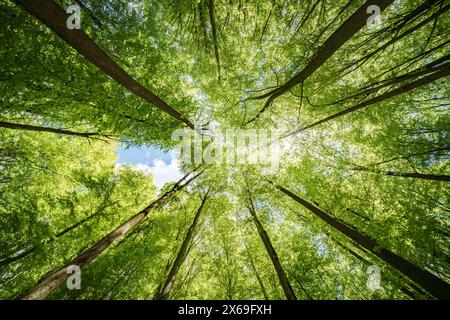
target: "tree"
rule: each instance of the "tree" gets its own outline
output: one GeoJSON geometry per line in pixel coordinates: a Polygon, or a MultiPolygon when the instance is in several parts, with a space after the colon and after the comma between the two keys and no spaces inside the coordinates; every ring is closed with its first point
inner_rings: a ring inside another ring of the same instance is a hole
{"type": "Polygon", "coordinates": [[[384,248],[380,248],[378,243],[374,240],[345,225],[320,209],[281,186],[275,185],[278,189],[311,211],[331,226],[344,234],[356,242],[362,247],[370,251],[403,273],[427,290],[437,298],[442,299],[448,299],[450,290],[450,286],[444,281],[429,272],[425,271],[410,263],[394,253],[384,248]]]}
{"type": "Polygon", "coordinates": [[[87,138],[99,135],[96,133],[90,133],[76,132],[68,130],[52,128],[35,126],[34,125],[22,124],[4,122],[0,122],[0,127],[4,128],[20,130],[25,130],[43,132],[49,132],[68,135],[84,137],[87,138]]]}
{"type": "Polygon", "coordinates": [[[165,200],[171,196],[174,193],[180,190],[190,183],[197,175],[187,179],[190,174],[186,175],[179,181],[167,192],[162,195],[156,200],[149,204],[148,206],[138,213],[134,215],[106,236],[89,248],[81,253],[74,259],[61,268],[53,271],[48,275],[41,279],[36,286],[32,288],[27,292],[21,295],[19,299],[43,299],[57,287],[67,279],[70,273],[67,271],[70,266],[75,265],[81,268],[88,264],[118,239],[143,220],[150,213],[163,204],[165,200]]]}
{"type": "Polygon", "coordinates": [[[202,198],[200,206],[197,210],[196,214],[192,223],[188,230],[176,257],[172,264],[166,280],[160,288],[159,292],[156,293],[153,299],[156,300],[166,300],[169,296],[178,273],[178,271],[186,256],[188,252],[188,248],[191,243],[193,237],[202,212],[207,199],[208,191],[202,198]]]}
{"type": "Polygon", "coordinates": [[[19,0],[0,2],[0,284],[0,298],[75,300],[108,299],[238,299],[359,300],[382,299],[448,299],[450,278],[449,133],[449,1],[437,0],[236,1],[210,0],[185,1],[19,0]],[[190,138],[195,133],[208,153],[227,156],[213,163],[193,164],[183,151],[194,151],[200,144],[190,138]],[[68,7],[77,4],[81,10],[81,29],[67,29],[68,7]],[[74,263],[81,268],[81,287],[65,286],[74,263]],[[252,134],[271,136],[280,149],[265,150],[264,142],[252,143],[252,134]],[[368,279],[374,265],[379,268],[379,283],[373,287],[368,279]],[[244,135],[223,145],[221,137],[236,130],[244,135]],[[231,144],[238,148],[237,157],[228,157],[231,144]],[[245,157],[241,145],[252,145],[245,157]],[[174,181],[160,185],[161,176],[174,181]]]}
{"type": "Polygon", "coordinates": [[[264,245],[276,271],[279,280],[287,299],[290,300],[298,300],[287,277],[284,270],[281,265],[277,253],[274,248],[267,233],[258,218],[256,213],[249,189],[247,189],[248,195],[248,203],[249,201],[248,209],[252,216],[254,222],[257,228],[258,233],[264,245]]]}
{"type": "Polygon", "coordinates": [[[71,30],[66,27],[67,16],[61,8],[52,0],[38,2],[34,1],[18,0],[17,2],[29,12],[39,19],[87,59],[123,86],[129,90],[178,120],[185,123],[189,128],[194,129],[193,124],[184,116],[175,110],[160,98],[137,82],[116,63],[94,42],[80,29],[75,29],[71,30]]]}
{"type": "Polygon", "coordinates": [[[383,10],[394,2],[389,0],[385,1],[368,1],[362,6],[337,29],[324,43],[317,53],[310,60],[308,64],[301,72],[297,74],[283,85],[276,89],[255,98],[256,99],[268,98],[264,106],[255,117],[247,121],[246,124],[252,122],[259,117],[261,113],[265,111],[276,98],[287,92],[295,86],[303,82],[324,63],[348,40],[357,33],[360,29],[366,25],[368,14],[368,8],[371,6],[376,6],[381,10],[383,10]]]}

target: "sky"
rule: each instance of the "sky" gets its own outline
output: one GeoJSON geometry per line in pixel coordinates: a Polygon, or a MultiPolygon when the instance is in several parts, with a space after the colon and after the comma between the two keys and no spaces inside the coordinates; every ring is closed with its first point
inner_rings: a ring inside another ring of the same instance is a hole
{"type": "Polygon", "coordinates": [[[127,148],[121,147],[117,149],[118,157],[117,165],[133,165],[136,169],[153,175],[154,183],[159,190],[165,183],[177,181],[183,176],[179,169],[179,161],[176,157],[176,154],[173,150],[166,153],[159,149],[154,147],[133,147],[127,148]]]}

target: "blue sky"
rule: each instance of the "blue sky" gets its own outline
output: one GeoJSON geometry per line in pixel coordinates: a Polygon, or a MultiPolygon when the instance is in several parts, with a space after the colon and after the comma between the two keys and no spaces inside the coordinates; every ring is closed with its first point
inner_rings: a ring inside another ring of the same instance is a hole
{"type": "Polygon", "coordinates": [[[143,147],[131,147],[127,148],[121,147],[117,149],[118,157],[117,165],[133,165],[136,169],[153,175],[155,185],[160,189],[165,183],[170,182],[177,181],[182,177],[182,173],[179,170],[179,162],[174,151],[163,152],[161,149],[149,146],[145,146],[143,147]]]}
{"type": "Polygon", "coordinates": [[[153,147],[131,147],[127,149],[125,148],[118,148],[117,151],[119,157],[117,162],[124,164],[131,164],[136,165],[140,163],[152,163],[154,159],[159,159],[169,164],[172,159],[172,156],[170,152],[165,153],[161,150],[157,148],[153,147]]]}

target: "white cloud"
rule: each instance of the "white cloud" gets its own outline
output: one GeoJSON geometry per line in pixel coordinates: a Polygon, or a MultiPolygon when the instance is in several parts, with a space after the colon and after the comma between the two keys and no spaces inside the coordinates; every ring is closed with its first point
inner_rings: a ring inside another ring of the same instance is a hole
{"type": "Polygon", "coordinates": [[[154,159],[152,166],[140,163],[134,166],[135,169],[141,171],[145,173],[150,173],[153,175],[154,183],[158,189],[162,187],[165,183],[170,182],[174,182],[180,180],[183,176],[179,169],[179,159],[172,159],[170,164],[166,164],[163,160],[159,159],[154,159]]]}

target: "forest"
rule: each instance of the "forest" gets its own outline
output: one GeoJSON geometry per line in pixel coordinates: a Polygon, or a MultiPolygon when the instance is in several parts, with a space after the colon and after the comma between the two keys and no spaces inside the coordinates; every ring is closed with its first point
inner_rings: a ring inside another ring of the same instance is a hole
{"type": "Polygon", "coordinates": [[[450,0],[24,0],[0,0],[0,300],[450,300],[450,13],[450,0]],[[151,148],[174,155],[179,177],[169,180],[168,173],[144,170],[132,163],[121,163],[119,153],[151,148]],[[157,174],[167,178],[160,186],[157,174]]]}

